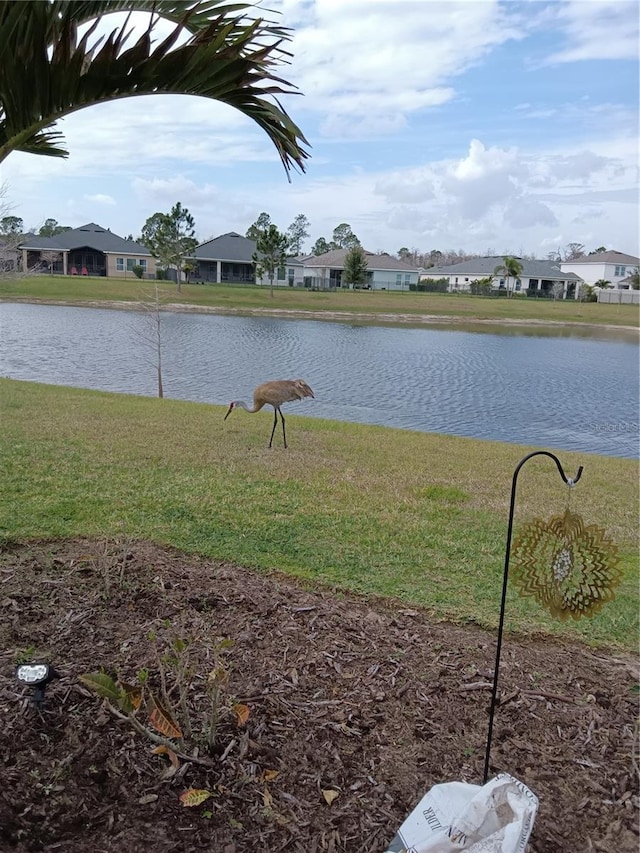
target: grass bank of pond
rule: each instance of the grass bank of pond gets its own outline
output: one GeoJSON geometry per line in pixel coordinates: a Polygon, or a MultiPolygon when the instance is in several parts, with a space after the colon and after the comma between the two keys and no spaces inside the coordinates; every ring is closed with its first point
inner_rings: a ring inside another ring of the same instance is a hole
{"type": "MultiPolygon", "coordinates": [[[[0,534],[5,541],[82,536],[149,540],[263,571],[280,571],[315,583],[428,607],[435,618],[497,626],[512,471],[531,448],[448,436],[288,416],[290,449],[265,447],[270,413],[223,422],[224,407],[90,391],[0,379],[0,460],[3,482],[0,498],[0,534]]],[[[582,481],[569,493],[551,459],[539,456],[526,464],[519,478],[515,534],[524,521],[563,513],[568,502],[587,522],[604,528],[619,546],[624,577],[614,601],[593,618],[565,624],[554,620],[537,604],[509,590],[507,628],[514,631],[559,634],[591,643],[637,649],[638,630],[638,465],[634,460],[560,452],[558,456],[570,477],[584,464],[582,481]]]]}
{"type": "MultiPolygon", "coordinates": [[[[270,311],[301,316],[324,315],[331,319],[351,319],[362,322],[446,323],[537,324],[625,327],[635,329],[640,326],[640,312],[637,305],[613,305],[565,300],[533,299],[522,296],[509,299],[455,294],[373,291],[352,291],[314,292],[299,288],[275,288],[272,298],[268,287],[225,285],[183,285],[179,293],[175,284],[159,281],[161,296],[166,304],[174,307],[235,312],[270,311]]],[[[133,304],[147,297],[155,282],[143,282],[135,278],[123,280],[62,276],[26,276],[17,278],[0,278],[0,301],[24,300],[83,305],[126,303],[133,304]]]]}

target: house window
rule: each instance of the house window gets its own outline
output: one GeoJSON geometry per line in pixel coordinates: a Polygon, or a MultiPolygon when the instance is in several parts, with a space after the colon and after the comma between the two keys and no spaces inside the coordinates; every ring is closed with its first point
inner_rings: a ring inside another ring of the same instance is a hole
{"type": "Polygon", "coordinates": [[[454,283],[457,285],[458,283],[458,277],[455,277],[454,283]]]}
{"type": "Polygon", "coordinates": [[[397,274],[396,277],[396,284],[397,286],[401,286],[402,282],[402,276],[401,274],[397,274]]]}
{"type": "Polygon", "coordinates": [[[621,277],[625,275],[626,270],[626,266],[622,265],[623,266],[615,266],[615,271],[614,275],[617,277],[621,277]]]}
{"type": "Polygon", "coordinates": [[[518,278],[516,281],[515,286],[515,290],[517,291],[521,291],[522,286],[521,279],[518,278]]]}
{"type": "Polygon", "coordinates": [[[277,271],[277,280],[280,281],[284,281],[286,276],[286,272],[285,267],[279,267],[277,271]]]}
{"type": "Polygon", "coordinates": [[[138,259],[138,265],[142,268],[143,272],[146,272],[147,268],[147,260],[145,259],[138,259]]]}
{"type": "Polygon", "coordinates": [[[126,261],[126,267],[128,272],[129,272],[133,271],[133,267],[136,265],[136,260],[133,258],[127,258],[126,261]]]}
{"type": "Polygon", "coordinates": [[[116,257],[116,270],[121,272],[124,271],[124,258],[120,257],[116,257]]]}

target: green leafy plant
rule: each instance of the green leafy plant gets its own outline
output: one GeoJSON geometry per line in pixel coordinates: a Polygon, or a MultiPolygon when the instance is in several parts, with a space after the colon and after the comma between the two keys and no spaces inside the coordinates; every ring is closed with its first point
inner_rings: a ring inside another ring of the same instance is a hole
{"type": "Polygon", "coordinates": [[[16,666],[24,664],[29,663],[34,659],[36,650],[35,646],[31,645],[23,649],[19,649],[15,651],[14,658],[14,662],[16,666]]]}
{"type": "Polygon", "coordinates": [[[471,281],[469,283],[471,295],[478,295],[487,296],[491,294],[493,283],[493,276],[491,275],[471,281]]]}
{"type": "Polygon", "coordinates": [[[138,670],[135,685],[101,671],[82,675],[79,680],[94,693],[106,700],[110,712],[118,719],[125,721],[139,734],[157,744],[157,753],[167,754],[176,769],[178,757],[206,764],[195,755],[196,747],[206,744],[210,753],[216,750],[218,726],[223,714],[235,718],[236,725],[243,726],[249,715],[249,707],[232,703],[226,692],[231,667],[226,655],[234,642],[224,638],[216,640],[211,650],[214,666],[205,681],[204,692],[209,704],[207,712],[199,712],[192,697],[202,695],[202,680],[194,660],[197,643],[167,621],[157,630],[150,632],[149,636],[157,671],[155,680],[147,667],[138,670]],[[197,732],[194,722],[196,715],[203,721],[201,729],[197,732]],[[153,680],[160,686],[152,687],[153,680]]]}

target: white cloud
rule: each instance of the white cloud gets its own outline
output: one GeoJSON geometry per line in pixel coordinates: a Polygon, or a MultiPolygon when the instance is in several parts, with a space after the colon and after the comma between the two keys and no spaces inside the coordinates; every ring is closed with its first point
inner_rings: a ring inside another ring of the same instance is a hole
{"type": "Polygon", "coordinates": [[[285,22],[295,27],[291,49],[294,55],[291,70],[286,76],[306,94],[301,110],[315,110],[322,114],[321,132],[327,135],[355,136],[359,127],[361,133],[393,131],[403,127],[408,116],[444,103],[455,97],[455,89],[445,83],[479,62],[493,47],[522,35],[507,16],[506,7],[494,0],[478,2],[426,2],[422,0],[348,0],[316,0],[315,4],[283,2],[282,7],[285,22]]]}
{"type": "Polygon", "coordinates": [[[447,166],[442,177],[442,187],[455,207],[457,215],[466,220],[475,220],[483,215],[496,205],[500,205],[517,195],[516,177],[520,169],[515,149],[505,150],[494,147],[487,150],[480,140],[473,139],[470,144],[468,156],[447,166]]]}
{"type": "Polygon", "coordinates": [[[555,4],[558,23],[564,31],[566,46],[549,56],[546,61],[551,64],[591,60],[603,60],[638,59],[639,29],[638,5],[636,0],[570,0],[570,2],[559,2],[555,4]]]}
{"type": "Polygon", "coordinates": [[[549,230],[560,228],[571,238],[587,243],[590,238],[613,245],[622,242],[622,250],[637,252],[637,206],[629,181],[635,170],[634,147],[615,140],[608,149],[605,144],[587,145],[578,153],[568,150],[529,151],[516,148],[486,147],[480,139],[470,141],[468,154],[458,159],[435,161],[420,166],[378,173],[373,184],[373,195],[363,191],[363,177],[343,178],[338,197],[362,198],[370,216],[359,216],[364,233],[376,235],[364,240],[365,244],[380,244],[385,228],[398,233],[399,243],[431,247],[463,246],[470,251],[484,251],[488,243],[520,248],[524,231],[531,242],[527,251],[546,252],[549,230]],[[600,216],[599,227],[608,237],[597,238],[594,231],[595,211],[608,202],[626,205],[628,213],[622,230],[600,216]],[[579,227],[589,222],[589,233],[582,233],[579,227]]]}
{"type": "Polygon", "coordinates": [[[520,229],[529,228],[536,225],[541,225],[547,227],[555,227],[558,223],[557,218],[548,205],[534,198],[527,197],[523,195],[509,201],[505,208],[504,215],[504,222],[513,228],[520,229]]]}
{"type": "Polygon", "coordinates": [[[106,205],[110,205],[112,206],[116,204],[115,200],[112,196],[105,194],[99,193],[94,194],[86,194],[84,197],[85,200],[95,204],[106,205]]]}

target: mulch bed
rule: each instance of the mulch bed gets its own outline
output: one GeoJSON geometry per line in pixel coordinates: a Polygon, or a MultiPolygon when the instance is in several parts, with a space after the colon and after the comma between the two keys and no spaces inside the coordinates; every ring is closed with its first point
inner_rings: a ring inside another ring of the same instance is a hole
{"type": "MultiPolygon", "coordinates": [[[[304,586],[277,574],[268,576],[150,544],[72,540],[8,546],[0,554],[0,761],[3,768],[0,796],[0,850],[57,850],[69,853],[112,851],[212,851],[216,853],[348,851],[383,851],[408,813],[433,784],[454,780],[481,783],[496,637],[477,628],[433,621],[425,611],[304,586]],[[159,687],[159,668],[154,650],[174,633],[191,641],[195,676],[188,695],[195,736],[183,746],[177,770],[151,741],[114,716],[107,704],[84,686],[78,676],[101,669],[130,683],[146,667],[150,686],[159,687]],[[14,675],[15,663],[31,656],[53,662],[61,677],[48,685],[45,708],[37,711],[14,675]],[[223,660],[229,669],[213,756],[197,740],[208,716],[207,673],[223,660]],[[189,788],[205,789],[212,794],[201,806],[184,807],[179,796],[189,788]],[[243,725],[232,707],[240,702],[250,709],[243,725]],[[220,637],[234,640],[228,651],[221,648],[220,637]]],[[[529,848],[532,853],[638,852],[637,663],[629,657],[552,640],[507,638],[503,647],[500,706],[494,729],[491,772],[508,771],[538,795],[540,804],[529,848]]]]}

